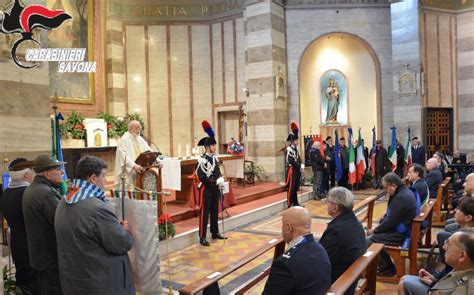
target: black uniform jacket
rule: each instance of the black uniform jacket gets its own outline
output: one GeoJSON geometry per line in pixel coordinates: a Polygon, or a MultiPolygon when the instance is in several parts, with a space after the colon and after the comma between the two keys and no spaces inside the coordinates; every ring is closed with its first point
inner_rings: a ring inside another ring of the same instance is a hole
{"type": "Polygon", "coordinates": [[[269,276],[262,294],[267,295],[281,295],[285,294],[290,295],[312,295],[325,294],[331,284],[331,265],[327,253],[319,243],[315,241],[312,234],[307,234],[302,242],[289,249],[280,257],[275,260],[272,265],[269,276]]]}

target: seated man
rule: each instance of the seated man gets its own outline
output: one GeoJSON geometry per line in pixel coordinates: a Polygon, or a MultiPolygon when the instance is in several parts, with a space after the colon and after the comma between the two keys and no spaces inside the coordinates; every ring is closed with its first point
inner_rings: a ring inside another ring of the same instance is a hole
{"type": "MultiPolygon", "coordinates": [[[[354,198],[352,192],[345,188],[341,187],[335,187],[329,191],[327,203],[327,212],[333,219],[328,225],[320,240],[320,244],[326,249],[331,263],[332,273],[332,277],[331,282],[334,283],[360,256],[364,254],[366,250],[365,235],[363,227],[353,212],[354,198]]],[[[345,294],[353,294],[357,285],[356,281],[345,294]]]]}
{"type": "Polygon", "coordinates": [[[422,208],[428,201],[428,186],[423,178],[424,178],[425,171],[423,167],[421,165],[417,164],[412,164],[408,169],[407,176],[412,186],[418,193],[420,197],[420,202],[422,208]]]}
{"type": "MultiPolygon", "coordinates": [[[[376,228],[367,231],[367,247],[372,243],[381,243],[389,245],[401,246],[405,239],[412,225],[412,221],[416,215],[416,198],[412,191],[404,186],[403,182],[397,174],[392,172],[385,175],[382,179],[382,184],[384,189],[390,196],[388,203],[386,212],[376,228]]],[[[379,268],[378,275],[390,277],[396,274],[396,269],[388,254],[383,250],[380,255],[379,268]]]]}
{"type": "Polygon", "coordinates": [[[311,295],[325,294],[331,284],[331,265],[327,254],[323,247],[316,241],[311,233],[311,217],[309,213],[305,208],[298,206],[294,206],[283,212],[282,217],[282,235],[284,240],[288,245],[288,250],[280,257],[273,262],[268,279],[264,288],[263,295],[281,295],[285,294],[292,295],[311,295]]]}
{"type": "Polygon", "coordinates": [[[430,294],[473,294],[474,286],[474,234],[472,231],[468,232],[459,231],[452,235],[446,242],[444,246],[446,253],[446,262],[452,266],[453,270],[444,276],[439,280],[425,270],[421,269],[418,276],[408,275],[403,277],[400,281],[398,290],[398,294],[411,294],[416,295],[430,294]]]}
{"type": "Polygon", "coordinates": [[[442,174],[439,168],[438,167],[438,163],[437,159],[433,158],[430,158],[426,163],[426,168],[428,171],[428,173],[425,178],[425,182],[427,183],[429,190],[429,197],[435,199],[437,196],[437,191],[440,184],[442,183],[443,179],[442,174]]]}
{"type": "MultiPolygon", "coordinates": [[[[470,197],[464,197],[459,204],[459,205],[455,212],[455,218],[454,216],[455,224],[459,227],[455,231],[460,229],[469,230],[474,230],[474,198],[470,197]]],[[[446,266],[445,257],[445,253],[443,248],[445,241],[454,233],[449,231],[442,231],[437,234],[437,241],[439,249],[440,263],[436,268],[433,274],[438,277],[443,274],[444,269],[451,270],[450,266],[446,266]]]]}

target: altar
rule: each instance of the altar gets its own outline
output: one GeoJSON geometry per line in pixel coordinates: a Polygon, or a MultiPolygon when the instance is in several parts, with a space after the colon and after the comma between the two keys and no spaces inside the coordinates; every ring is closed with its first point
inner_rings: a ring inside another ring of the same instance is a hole
{"type": "MultiPolygon", "coordinates": [[[[192,157],[187,159],[169,158],[162,160],[163,166],[161,173],[162,183],[162,189],[165,190],[170,189],[175,191],[176,201],[189,203],[189,206],[194,210],[199,202],[199,195],[197,187],[199,180],[195,172],[198,162],[198,157],[192,157]]],[[[243,172],[244,160],[243,156],[225,155],[218,155],[218,158],[221,164],[221,170],[224,177],[243,178],[243,172]]],[[[235,204],[235,202],[232,190],[229,185],[230,191],[225,194],[224,206],[228,207],[235,204]]]]}

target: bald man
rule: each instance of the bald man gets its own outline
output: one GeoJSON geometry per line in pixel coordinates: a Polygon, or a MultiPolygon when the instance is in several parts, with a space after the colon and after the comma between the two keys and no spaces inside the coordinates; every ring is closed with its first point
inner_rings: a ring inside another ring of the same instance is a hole
{"type": "Polygon", "coordinates": [[[311,217],[308,211],[304,207],[294,206],[283,212],[282,217],[282,233],[283,239],[288,245],[287,251],[280,257],[275,259],[271,267],[269,277],[264,288],[263,295],[290,295],[325,294],[331,284],[331,267],[328,255],[325,250],[314,238],[311,232],[311,217]]]}
{"type": "Polygon", "coordinates": [[[439,164],[437,159],[435,158],[429,158],[426,163],[425,166],[428,172],[424,179],[429,189],[429,197],[432,198],[436,198],[437,196],[437,191],[440,184],[442,183],[443,179],[442,173],[440,169],[438,167],[439,164]]]}
{"type": "Polygon", "coordinates": [[[115,169],[115,183],[120,185],[121,181],[122,168],[125,168],[126,182],[127,187],[135,184],[136,173],[141,173],[144,168],[134,162],[140,154],[146,151],[152,150],[145,140],[140,134],[141,130],[141,125],[139,121],[131,120],[128,125],[128,130],[121,138],[118,143],[116,152],[115,169]]]}

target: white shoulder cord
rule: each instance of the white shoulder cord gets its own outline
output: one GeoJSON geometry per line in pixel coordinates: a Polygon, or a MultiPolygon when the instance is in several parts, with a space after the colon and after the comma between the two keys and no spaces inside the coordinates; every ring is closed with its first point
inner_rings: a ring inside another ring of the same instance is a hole
{"type": "Polygon", "coordinates": [[[216,166],[216,159],[214,155],[212,158],[212,163],[202,156],[198,159],[198,169],[200,169],[205,173],[207,177],[210,177],[212,174],[216,166]]]}

